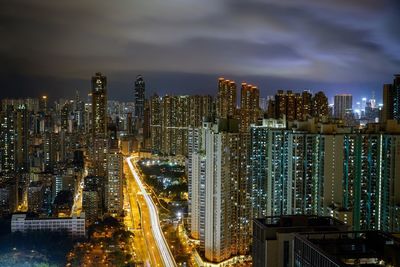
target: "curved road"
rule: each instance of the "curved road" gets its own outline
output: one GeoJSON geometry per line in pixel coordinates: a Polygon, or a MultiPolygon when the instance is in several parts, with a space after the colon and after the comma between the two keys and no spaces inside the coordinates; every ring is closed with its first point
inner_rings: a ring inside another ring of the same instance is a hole
{"type": "Polygon", "coordinates": [[[158,213],[158,211],[151,197],[147,193],[145,188],[143,184],[132,163],[133,157],[128,157],[126,160],[135,180],[139,187],[146,202],[150,215],[152,233],[163,261],[164,266],[171,267],[176,267],[177,265],[161,229],[158,213]]]}

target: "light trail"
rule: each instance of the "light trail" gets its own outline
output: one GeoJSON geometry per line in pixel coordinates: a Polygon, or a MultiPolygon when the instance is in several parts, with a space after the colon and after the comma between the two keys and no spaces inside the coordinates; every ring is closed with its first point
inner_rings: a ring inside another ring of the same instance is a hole
{"type": "Polygon", "coordinates": [[[154,239],[160,252],[161,257],[165,266],[170,267],[175,267],[177,266],[171,251],[169,247],[161,229],[158,213],[157,209],[151,197],[147,193],[144,186],[131,161],[134,157],[128,157],[127,160],[128,165],[133,175],[133,176],[141,191],[148,207],[150,216],[152,230],[154,239]]]}

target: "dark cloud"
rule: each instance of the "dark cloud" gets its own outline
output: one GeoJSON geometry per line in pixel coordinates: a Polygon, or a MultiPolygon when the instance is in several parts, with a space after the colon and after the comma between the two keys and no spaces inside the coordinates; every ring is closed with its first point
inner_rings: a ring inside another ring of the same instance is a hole
{"type": "Polygon", "coordinates": [[[400,69],[400,54],[399,5],[397,1],[353,0],[246,0],[150,0],[142,1],[132,0],[110,1],[88,0],[81,1],[23,0],[3,1],[0,11],[0,60],[0,78],[7,87],[1,90],[3,97],[9,89],[20,95],[40,93],[43,88],[58,95],[72,95],[77,86],[83,91],[87,90],[89,77],[96,71],[102,71],[108,75],[113,92],[111,96],[120,98],[131,90],[130,86],[137,73],[145,73],[152,90],[175,92],[193,92],[205,87],[212,94],[215,87],[215,78],[222,75],[256,83],[263,87],[265,94],[279,88],[303,89],[307,87],[313,89],[329,88],[331,95],[335,89],[358,93],[368,90],[380,91],[379,85],[391,79],[391,75],[400,69]]]}

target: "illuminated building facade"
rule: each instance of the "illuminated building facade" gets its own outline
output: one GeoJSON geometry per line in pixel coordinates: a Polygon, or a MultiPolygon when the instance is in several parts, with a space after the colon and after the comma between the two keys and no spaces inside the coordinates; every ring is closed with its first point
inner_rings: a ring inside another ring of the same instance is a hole
{"type": "Polygon", "coordinates": [[[400,189],[400,161],[395,152],[400,150],[400,132],[399,125],[386,129],[386,133],[382,133],[382,129],[373,127],[357,132],[352,132],[350,128],[339,128],[335,125],[321,125],[317,127],[311,122],[289,124],[287,129],[281,128],[273,123],[268,125],[266,120],[263,126],[253,126],[251,130],[249,176],[252,182],[251,196],[253,211],[253,217],[258,217],[297,214],[328,215],[339,219],[352,226],[356,230],[373,230],[398,231],[396,207],[400,204],[400,197],[398,193],[400,189]]]}
{"type": "Polygon", "coordinates": [[[396,75],[395,76],[392,84],[384,84],[383,89],[383,102],[382,119],[384,123],[388,120],[394,119],[398,121],[400,120],[400,74],[396,75]]]}
{"type": "Polygon", "coordinates": [[[237,113],[237,96],[236,83],[233,81],[227,80],[223,78],[219,78],[218,83],[218,92],[216,106],[216,116],[219,118],[229,118],[227,117],[233,118],[237,113]]]}
{"type": "Polygon", "coordinates": [[[324,93],[320,91],[313,96],[309,91],[304,91],[300,94],[301,93],[295,93],[291,91],[284,92],[283,90],[278,90],[278,91],[274,98],[269,101],[269,105],[267,114],[269,118],[281,119],[285,117],[287,121],[302,121],[307,120],[310,118],[316,118],[321,121],[328,117],[328,100],[324,93]]]}
{"type": "Polygon", "coordinates": [[[204,122],[202,129],[198,128],[190,131],[189,144],[190,153],[189,168],[189,207],[192,237],[200,239],[200,249],[204,254],[207,261],[214,262],[221,262],[238,255],[245,255],[249,253],[250,239],[250,212],[246,176],[246,161],[241,164],[246,152],[247,137],[239,132],[239,121],[232,119],[219,119],[216,123],[204,122]]]}
{"type": "Polygon", "coordinates": [[[112,214],[120,215],[123,211],[123,198],[124,200],[123,191],[123,155],[116,150],[114,151],[110,151],[107,156],[107,166],[108,166],[107,170],[108,174],[107,179],[108,177],[107,186],[106,201],[107,211],[112,214]]]}
{"type": "Polygon", "coordinates": [[[97,136],[105,137],[107,132],[107,77],[98,72],[92,78],[92,132],[94,137],[97,136]]]}
{"type": "Polygon", "coordinates": [[[259,89],[255,86],[246,83],[242,83],[241,87],[240,106],[240,132],[248,132],[250,128],[250,124],[256,123],[260,113],[259,103],[260,101],[260,94],[259,89]]]}
{"type": "Polygon", "coordinates": [[[143,124],[144,118],[145,96],[145,82],[141,74],[136,77],[135,86],[135,116],[136,120],[142,122],[143,124]]]}
{"type": "Polygon", "coordinates": [[[203,96],[196,95],[192,96],[167,96],[161,97],[154,95],[150,100],[150,135],[152,146],[152,150],[157,153],[161,153],[165,155],[182,155],[186,156],[188,153],[188,132],[190,128],[201,126],[203,118],[211,116],[213,111],[213,104],[212,97],[207,95],[203,96]]]}
{"type": "Polygon", "coordinates": [[[321,91],[318,91],[312,98],[312,106],[311,113],[312,117],[317,118],[318,118],[318,121],[322,121],[327,118],[329,117],[328,100],[328,99],[325,94],[321,91]]]}

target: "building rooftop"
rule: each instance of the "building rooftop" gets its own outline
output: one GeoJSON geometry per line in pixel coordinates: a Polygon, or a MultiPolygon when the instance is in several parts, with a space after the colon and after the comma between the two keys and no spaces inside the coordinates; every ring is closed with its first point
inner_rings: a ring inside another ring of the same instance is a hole
{"type": "Polygon", "coordinates": [[[283,227],[287,228],[292,227],[320,227],[327,226],[344,225],[344,223],[334,218],[328,216],[300,215],[290,215],[288,216],[274,216],[256,219],[255,220],[260,223],[270,228],[275,227],[279,227],[279,228],[283,227]]]}
{"type": "Polygon", "coordinates": [[[24,219],[22,220],[57,220],[76,219],[85,219],[85,213],[83,212],[79,215],[81,216],[65,217],[40,217],[35,213],[14,213],[12,216],[12,221],[24,219]]]}
{"type": "Polygon", "coordinates": [[[367,231],[365,232],[338,232],[334,233],[330,232],[320,233],[300,233],[296,235],[296,239],[299,239],[316,250],[321,254],[333,261],[339,266],[400,266],[400,240],[392,235],[378,231],[367,231]]]}
{"type": "Polygon", "coordinates": [[[289,216],[277,216],[254,219],[254,223],[257,228],[265,230],[265,238],[268,240],[272,240],[277,238],[276,233],[287,233],[310,232],[318,232],[347,231],[350,227],[337,219],[331,217],[319,216],[309,215],[311,216],[303,215],[291,215],[289,216]]]}

